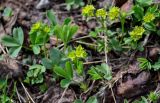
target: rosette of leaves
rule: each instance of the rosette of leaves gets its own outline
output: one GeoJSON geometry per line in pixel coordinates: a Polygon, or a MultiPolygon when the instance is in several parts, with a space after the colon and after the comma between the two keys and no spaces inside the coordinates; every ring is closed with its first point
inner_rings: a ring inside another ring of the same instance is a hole
{"type": "Polygon", "coordinates": [[[76,8],[75,9],[84,5],[84,4],[83,0],[65,0],[66,4],[66,8],[68,11],[72,9],[72,8],[76,8]]]}
{"type": "Polygon", "coordinates": [[[23,46],[24,36],[22,28],[19,27],[15,28],[14,27],[12,34],[14,36],[6,35],[3,37],[2,36],[1,42],[3,45],[9,47],[9,53],[11,57],[17,57],[18,55],[18,54],[23,46]]]}
{"type": "Polygon", "coordinates": [[[58,38],[59,38],[63,41],[65,48],[67,44],[72,38],[73,36],[77,31],[78,29],[78,26],[76,25],[72,25],[71,23],[71,19],[69,18],[67,18],[63,21],[65,22],[61,25],[57,24],[54,28],[54,32],[58,38]]]}
{"type": "Polygon", "coordinates": [[[112,79],[112,75],[111,68],[106,64],[104,63],[95,67],[91,67],[91,68],[88,72],[88,73],[91,77],[93,80],[105,79],[110,80],[112,79]]]}
{"type": "Polygon", "coordinates": [[[65,59],[63,53],[59,50],[55,48],[52,48],[49,53],[49,58],[43,58],[42,60],[42,64],[48,69],[52,69],[55,65],[64,66],[66,61],[67,61],[66,57],[65,59]]]}
{"type": "Polygon", "coordinates": [[[40,48],[41,46],[45,46],[45,43],[47,43],[49,39],[50,27],[47,25],[39,21],[39,22],[36,23],[32,25],[31,29],[29,33],[29,38],[31,42],[31,46],[34,53],[35,54],[39,54],[40,52],[40,48]]]}
{"type": "Polygon", "coordinates": [[[34,84],[43,83],[44,77],[43,79],[43,75],[46,70],[46,68],[44,66],[36,64],[37,65],[30,66],[29,70],[28,70],[26,79],[23,81],[29,84],[31,83],[33,85],[34,84]]]}
{"type": "Polygon", "coordinates": [[[66,88],[72,83],[73,77],[73,68],[71,62],[67,61],[65,65],[65,68],[63,68],[60,66],[55,66],[54,68],[54,72],[59,76],[63,78],[65,79],[62,79],[60,83],[61,87],[66,88]]]}

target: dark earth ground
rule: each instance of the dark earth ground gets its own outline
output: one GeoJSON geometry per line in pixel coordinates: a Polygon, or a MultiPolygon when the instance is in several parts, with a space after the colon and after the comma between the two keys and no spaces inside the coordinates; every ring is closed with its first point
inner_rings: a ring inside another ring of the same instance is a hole
{"type": "MultiPolygon", "coordinates": [[[[158,52],[160,52],[160,45],[155,41],[150,42],[155,39],[151,37],[151,39],[149,44],[145,47],[145,51],[140,53],[141,52],[133,52],[129,54],[113,52],[109,53],[109,62],[113,69],[113,78],[110,83],[114,86],[112,88],[117,101],[117,103],[123,103],[124,98],[126,98],[130,101],[134,100],[142,96],[147,94],[151,91],[158,91],[160,88],[160,77],[159,72],[154,72],[142,71],[140,70],[136,61],[136,57],[145,56],[153,60],[157,59],[158,55],[158,52]],[[128,64],[128,66],[125,65],[128,64]]],[[[57,21],[61,22],[67,17],[71,17],[73,20],[80,28],[77,34],[74,38],[80,37],[88,35],[89,31],[94,29],[98,24],[94,20],[89,22],[82,20],[81,9],[75,9],[68,12],[65,8],[63,0],[51,0],[49,5],[47,5],[44,9],[38,10],[35,8],[39,1],[35,0],[0,0],[0,36],[6,34],[10,34],[13,27],[21,26],[25,34],[25,38],[29,37],[28,36],[29,30],[32,24],[39,20],[49,23],[45,15],[45,10],[49,9],[53,9],[57,16],[57,21]],[[10,7],[14,10],[14,15],[9,20],[5,20],[2,16],[2,11],[4,7],[10,7]]],[[[72,86],[68,89],[63,98],[63,103],[72,103],[74,99],[80,96],[85,99],[92,95],[97,94],[101,103],[105,99],[106,103],[114,103],[112,95],[111,89],[106,89],[109,87],[102,86],[98,81],[94,82],[88,81],[85,82],[90,82],[90,86],[93,91],[90,91],[86,93],[81,93],[77,86],[72,86]]],[[[48,89],[45,93],[40,93],[38,86],[31,86],[26,84],[25,86],[27,90],[31,95],[36,102],[37,103],[57,103],[61,96],[64,90],[60,87],[58,83],[53,83],[51,79],[51,74],[46,73],[45,77],[45,81],[47,85],[48,89]]],[[[13,65],[9,66],[10,65],[4,62],[1,62],[0,65],[2,68],[0,71],[1,75],[2,73],[15,72],[12,69],[13,65]],[[9,68],[9,70],[5,69],[9,68]]],[[[90,48],[86,46],[87,50],[93,54],[92,60],[88,60],[90,61],[102,60],[103,54],[97,54],[96,52],[92,52],[90,48]]],[[[30,55],[34,59],[34,54],[29,54],[28,51],[25,51],[16,59],[20,61],[27,55],[30,55]]],[[[20,94],[25,100],[26,96],[23,89],[21,85],[19,85],[18,90],[20,94]]],[[[93,4],[98,7],[102,7],[104,3],[104,0],[99,0],[93,4]]],[[[115,5],[120,7],[124,4],[126,0],[117,0],[115,5]]],[[[55,46],[54,38],[51,38],[50,45],[55,46]]],[[[23,66],[23,73],[26,73],[27,67],[23,66]]],[[[92,38],[87,38],[88,42],[92,41],[92,38]]],[[[10,85],[13,85],[13,80],[10,80],[10,85]]],[[[24,43],[27,45],[27,38],[24,43]]],[[[107,2],[111,2],[110,0],[106,0],[107,2]]],[[[73,42],[73,46],[74,44],[76,42],[73,42]]],[[[85,66],[90,66],[89,64],[85,66]]]]}

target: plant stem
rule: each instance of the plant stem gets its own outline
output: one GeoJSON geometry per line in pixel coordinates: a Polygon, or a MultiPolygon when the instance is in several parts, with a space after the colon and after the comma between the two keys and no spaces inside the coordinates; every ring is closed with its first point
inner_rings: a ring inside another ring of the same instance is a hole
{"type": "Polygon", "coordinates": [[[44,44],[44,54],[47,59],[47,53],[45,43],[44,44]]]}
{"type": "Polygon", "coordinates": [[[32,51],[32,49],[25,46],[22,46],[23,48],[27,50],[32,51]]]}
{"type": "Polygon", "coordinates": [[[102,33],[104,36],[105,48],[104,47],[105,56],[105,60],[106,64],[108,64],[108,60],[107,51],[108,41],[107,43],[108,38],[106,34],[107,33],[107,27],[106,26],[104,20],[100,21],[103,29],[106,31],[106,33],[103,31],[102,33]]]}
{"type": "Polygon", "coordinates": [[[92,46],[96,47],[98,46],[92,43],[88,43],[79,41],[76,41],[76,43],[83,44],[88,46],[92,46]]]}
{"type": "Polygon", "coordinates": [[[121,23],[122,30],[122,34],[124,34],[124,20],[122,20],[121,23]]]}
{"type": "Polygon", "coordinates": [[[68,88],[69,87],[66,87],[62,94],[61,98],[58,100],[58,103],[62,103],[63,98],[68,88]]]}

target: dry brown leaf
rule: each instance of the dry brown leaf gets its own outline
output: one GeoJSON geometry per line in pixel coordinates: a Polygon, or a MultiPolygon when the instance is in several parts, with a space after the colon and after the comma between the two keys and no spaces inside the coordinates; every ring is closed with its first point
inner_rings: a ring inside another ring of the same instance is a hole
{"type": "Polygon", "coordinates": [[[117,89],[117,94],[123,97],[128,98],[135,96],[141,93],[142,91],[143,93],[141,86],[144,86],[142,85],[146,84],[150,77],[150,73],[148,72],[144,72],[146,71],[142,72],[137,76],[138,77],[132,80],[129,80],[123,83],[121,83],[117,89]]]}
{"type": "Polygon", "coordinates": [[[158,61],[156,60],[160,57],[158,55],[160,52],[160,47],[152,47],[154,48],[149,48],[149,58],[154,61],[158,61]]]}
{"type": "Polygon", "coordinates": [[[121,6],[121,10],[125,12],[128,12],[132,9],[133,5],[133,0],[129,0],[121,6]]]}
{"type": "MultiPolygon", "coordinates": [[[[44,95],[43,100],[42,99],[41,103],[57,103],[59,99],[60,99],[64,90],[59,86],[51,86],[44,95]]],[[[68,89],[65,93],[65,95],[63,97],[62,103],[73,103],[74,99],[75,101],[75,97],[74,97],[75,95],[74,91],[70,89],[68,89]]]]}
{"type": "Polygon", "coordinates": [[[0,61],[0,75],[1,73],[0,77],[2,78],[6,78],[4,77],[8,76],[8,78],[16,78],[22,76],[22,71],[19,64],[15,61],[17,60],[12,59],[7,56],[5,56],[3,61],[0,61]]]}

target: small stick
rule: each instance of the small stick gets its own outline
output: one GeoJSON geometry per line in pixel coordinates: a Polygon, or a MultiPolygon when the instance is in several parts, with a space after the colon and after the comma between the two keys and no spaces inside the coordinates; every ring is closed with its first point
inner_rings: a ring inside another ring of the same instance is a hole
{"type": "Polygon", "coordinates": [[[117,103],[115,97],[111,84],[110,85],[110,86],[113,98],[115,103],[117,103]]]}
{"type": "Polygon", "coordinates": [[[4,54],[7,54],[3,48],[1,44],[0,43],[0,48],[4,54]]]}
{"type": "Polygon", "coordinates": [[[142,46],[145,46],[147,44],[150,34],[146,35],[146,36],[142,44],[142,46]]]}
{"type": "Polygon", "coordinates": [[[35,102],[34,101],[30,95],[21,81],[20,82],[26,93],[30,99],[33,103],[37,103],[35,102]]]}
{"type": "Polygon", "coordinates": [[[84,65],[95,64],[104,62],[104,60],[100,60],[102,61],[95,61],[87,62],[83,63],[84,65]]]}
{"type": "Polygon", "coordinates": [[[16,91],[18,98],[19,102],[22,103],[21,99],[20,98],[19,92],[18,91],[16,86],[16,91]]]}
{"type": "Polygon", "coordinates": [[[69,87],[65,88],[64,92],[63,92],[61,97],[58,101],[58,103],[62,103],[63,98],[68,88],[69,87]]]}

